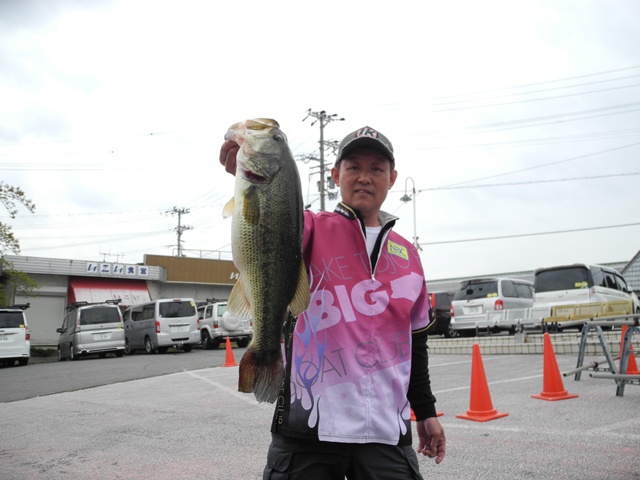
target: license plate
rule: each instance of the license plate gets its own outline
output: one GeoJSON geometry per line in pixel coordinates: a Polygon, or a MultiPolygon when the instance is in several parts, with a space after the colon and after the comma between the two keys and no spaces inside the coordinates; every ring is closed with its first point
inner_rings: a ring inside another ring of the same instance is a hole
{"type": "Polygon", "coordinates": [[[188,326],[172,326],[171,328],[171,332],[176,332],[174,333],[180,332],[184,332],[188,331],[188,326]]]}
{"type": "Polygon", "coordinates": [[[110,338],[110,334],[106,333],[101,333],[99,334],[94,334],[94,340],[109,340],[110,338]]]}
{"type": "Polygon", "coordinates": [[[4,341],[8,342],[9,341],[9,337],[4,335],[3,335],[1,336],[0,337],[0,342],[4,342],[4,341]]]}
{"type": "Polygon", "coordinates": [[[480,306],[471,306],[467,307],[464,307],[463,309],[465,314],[477,314],[482,313],[482,307],[480,306]]]}

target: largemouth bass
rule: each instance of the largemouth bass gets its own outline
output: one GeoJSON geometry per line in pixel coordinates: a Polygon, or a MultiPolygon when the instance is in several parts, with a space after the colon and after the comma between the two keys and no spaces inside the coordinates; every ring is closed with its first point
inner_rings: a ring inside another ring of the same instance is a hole
{"type": "Polygon", "coordinates": [[[285,136],[274,119],[253,119],[231,125],[225,137],[239,143],[234,198],[224,207],[223,216],[232,215],[232,248],[233,260],[240,274],[228,301],[228,311],[246,319],[250,314],[253,320],[253,339],[240,362],[238,388],[240,392],[253,393],[259,402],[273,402],[277,399],[284,373],[281,346],[282,327],[290,309],[292,316],[297,316],[309,306],[310,297],[308,277],[302,255],[303,203],[299,173],[285,136]]]}

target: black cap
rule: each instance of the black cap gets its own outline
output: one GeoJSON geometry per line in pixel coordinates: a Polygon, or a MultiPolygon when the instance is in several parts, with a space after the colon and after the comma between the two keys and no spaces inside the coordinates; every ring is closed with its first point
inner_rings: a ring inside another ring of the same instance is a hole
{"type": "Polygon", "coordinates": [[[371,147],[381,152],[390,159],[393,168],[395,165],[395,161],[392,144],[385,136],[371,127],[365,126],[349,134],[340,142],[337,156],[335,166],[347,155],[356,148],[363,147],[371,147]]]}

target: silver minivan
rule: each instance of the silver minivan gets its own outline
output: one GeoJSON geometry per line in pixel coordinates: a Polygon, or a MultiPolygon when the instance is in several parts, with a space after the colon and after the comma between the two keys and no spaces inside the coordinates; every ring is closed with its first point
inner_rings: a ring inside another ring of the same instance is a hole
{"type": "Polygon", "coordinates": [[[109,353],[113,353],[118,357],[122,357],[124,353],[124,335],[122,315],[118,304],[121,300],[108,300],[102,303],[75,302],[67,306],[67,313],[63,321],[62,327],[56,330],[60,334],[58,341],[58,358],[60,362],[68,359],[75,360],[85,355],[96,354],[103,358],[109,353]]]}
{"type": "Polygon", "coordinates": [[[187,352],[191,351],[194,345],[200,344],[200,335],[198,323],[198,316],[195,301],[190,298],[177,298],[175,299],[159,299],[127,308],[124,315],[125,343],[125,354],[131,354],[141,349],[154,354],[156,350],[164,354],[170,347],[180,348],[187,352]]]}
{"type": "Polygon", "coordinates": [[[450,325],[451,331],[464,336],[472,336],[476,334],[478,327],[492,331],[507,330],[511,333],[516,333],[519,318],[523,318],[528,314],[528,310],[533,304],[533,282],[521,279],[501,277],[492,277],[468,280],[462,282],[454,294],[451,304],[451,318],[450,325]]]}

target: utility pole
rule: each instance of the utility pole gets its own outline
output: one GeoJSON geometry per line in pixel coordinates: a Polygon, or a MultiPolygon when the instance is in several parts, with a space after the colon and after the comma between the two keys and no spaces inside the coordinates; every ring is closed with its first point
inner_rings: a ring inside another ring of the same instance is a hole
{"type": "Polygon", "coordinates": [[[319,160],[320,164],[320,211],[325,211],[325,185],[326,181],[325,174],[324,151],[325,150],[324,127],[329,123],[333,121],[344,121],[344,118],[336,118],[337,114],[328,115],[324,110],[319,112],[314,112],[308,109],[307,114],[303,121],[310,117],[314,118],[311,124],[313,126],[316,122],[320,121],[320,135],[319,146],[320,156],[319,160]]]}
{"type": "Polygon", "coordinates": [[[177,256],[180,257],[182,256],[182,239],[181,241],[182,233],[185,231],[193,229],[193,226],[185,226],[181,225],[181,219],[182,215],[190,213],[189,209],[184,208],[180,209],[174,206],[172,210],[166,212],[167,214],[172,215],[178,215],[178,226],[174,229],[177,233],[177,243],[178,251],[177,256]]]}

